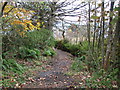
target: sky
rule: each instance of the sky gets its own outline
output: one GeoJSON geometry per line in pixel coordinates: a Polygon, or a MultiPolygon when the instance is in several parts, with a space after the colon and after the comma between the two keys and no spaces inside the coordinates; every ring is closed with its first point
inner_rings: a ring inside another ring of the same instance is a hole
{"type": "MultiPolygon", "coordinates": [[[[72,7],[75,7],[76,5],[82,2],[95,1],[98,3],[102,3],[100,2],[103,1],[103,0],[76,0],[74,4],[73,2],[73,4],[66,7],[64,8],[69,9],[72,7]]],[[[78,19],[80,18],[78,16],[74,17],[72,17],[68,16],[63,18],[69,22],[72,21],[74,23],[79,24],[78,19]]],[[[0,0],[1,1],[15,1],[28,2],[35,2],[46,1],[44,0],[0,0]]],[[[69,2],[73,0],[49,0],[47,1],[52,1],[57,2],[55,1],[62,2],[68,1],[69,2]]],[[[115,1],[115,6],[116,6],[119,0],[104,0],[106,2],[115,1]]],[[[86,18],[82,17],[81,16],[81,21],[84,21],[80,24],[85,24],[86,22],[86,18]]],[[[86,7],[82,8],[81,7],[78,11],[77,9],[78,12],[82,12],[82,9],[86,8],[87,11],[88,9],[88,4],[86,7]]],[[[110,5],[107,9],[109,10],[110,5]]],[[[92,8],[94,5],[91,5],[92,8]]],[[[98,13],[98,15],[99,15],[99,14],[98,13]]]]}
{"type": "MultiPolygon", "coordinates": [[[[66,17],[66,20],[78,21],[79,17],[66,17]]],[[[89,1],[87,0],[77,0],[73,5],[73,6],[79,4],[77,3],[81,3],[83,1],[89,1]]],[[[115,0],[115,5],[113,6],[117,6],[119,0],[115,0]]],[[[101,3],[101,0],[97,0],[97,3],[101,3]]],[[[110,1],[112,0],[105,0],[105,3],[110,1]]],[[[67,7],[65,7],[69,9],[69,7],[70,9],[72,5],[67,7]]],[[[110,5],[109,7],[105,10],[109,10],[110,9],[110,5]]],[[[88,9],[88,6],[84,7],[87,9],[88,9]]],[[[66,1],[64,0],[59,0],[62,1],[66,1]]],[[[93,5],[90,6],[93,7],[93,5]]],[[[96,0],[91,0],[94,1],[96,0]]],[[[81,11],[83,10],[78,10],[81,11]]],[[[81,9],[82,9],[82,8],[81,7],[81,9]]]]}
{"type": "MultiPolygon", "coordinates": [[[[80,22],[78,22],[79,17],[77,16],[76,17],[71,17],[71,16],[64,17],[64,19],[69,21],[73,21],[73,23],[75,23],[75,24],[83,24],[83,25],[86,24],[86,21],[88,21],[86,20],[87,19],[81,16],[81,21],[83,21],[80,23],[80,22]]],[[[74,3],[72,5],[69,5],[69,6],[65,7],[66,9],[70,9],[72,7],[76,6],[77,4],[81,3],[82,1],[88,1],[88,0],[78,0],[74,3]]],[[[104,0],[105,3],[109,2],[109,6],[105,9],[109,11],[110,8],[110,2],[111,0],[104,0]]],[[[88,10],[88,5],[83,8],[81,8],[78,10],[77,11],[82,12],[82,11],[85,10],[86,7],[86,10],[88,10]],[[84,9],[82,10],[82,9],[84,9]]],[[[119,0],[115,0],[115,4],[114,7],[118,5],[119,0]]],[[[101,3],[102,0],[97,0],[96,2],[98,3],[101,3]]],[[[94,5],[91,4],[91,8],[94,8],[94,5]]],[[[64,2],[65,0],[60,0],[59,2],[64,2]]],[[[100,13],[97,13],[97,14],[99,17],[100,13]]],[[[67,0],[67,1],[71,1],[71,0],[67,0]]],[[[95,0],[91,0],[91,1],[95,1],[95,0]]],[[[101,8],[97,10],[101,10],[101,8]]],[[[105,7],[106,7],[106,4],[105,4],[105,7]]],[[[112,0],[113,2],[114,0],[112,0]]],[[[62,26],[62,23],[61,26],[62,26]]],[[[90,0],[89,0],[90,1],[90,0]]],[[[84,15],[84,14],[83,14],[84,15]]]]}

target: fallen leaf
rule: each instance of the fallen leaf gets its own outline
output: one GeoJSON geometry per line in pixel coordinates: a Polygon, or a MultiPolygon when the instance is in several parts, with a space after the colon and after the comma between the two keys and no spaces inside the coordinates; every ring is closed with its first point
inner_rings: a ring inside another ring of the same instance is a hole
{"type": "Polygon", "coordinates": [[[68,82],[63,82],[66,83],[68,82]]]}
{"type": "Polygon", "coordinates": [[[40,80],[45,80],[47,78],[40,78],[40,80]]]}

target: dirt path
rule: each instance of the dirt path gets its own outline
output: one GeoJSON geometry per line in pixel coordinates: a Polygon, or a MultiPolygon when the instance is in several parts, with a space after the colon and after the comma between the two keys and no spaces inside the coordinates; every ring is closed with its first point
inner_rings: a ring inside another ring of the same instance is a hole
{"type": "Polygon", "coordinates": [[[66,52],[60,50],[56,50],[57,54],[57,56],[56,56],[51,60],[50,61],[48,67],[49,65],[50,69],[46,71],[38,72],[38,73],[34,79],[31,81],[34,81],[24,86],[24,88],[65,88],[67,87],[79,85],[79,82],[75,81],[77,80],[75,79],[71,76],[65,74],[68,70],[69,72],[69,69],[71,65],[72,61],[71,59],[72,55],[66,52]]]}

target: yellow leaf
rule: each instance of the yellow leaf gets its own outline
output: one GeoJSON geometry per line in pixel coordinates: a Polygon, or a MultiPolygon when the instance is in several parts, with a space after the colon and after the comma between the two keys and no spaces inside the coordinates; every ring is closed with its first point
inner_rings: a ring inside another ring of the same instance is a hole
{"type": "Polygon", "coordinates": [[[19,13],[15,14],[19,16],[19,17],[23,15],[19,13]]]}
{"type": "Polygon", "coordinates": [[[5,10],[4,8],[4,13],[8,13],[14,6],[10,5],[6,5],[5,10]]]}
{"type": "Polygon", "coordinates": [[[13,25],[14,24],[22,24],[22,22],[18,20],[14,20],[11,24],[13,25]]]}
{"type": "Polygon", "coordinates": [[[41,23],[44,24],[44,22],[41,23]]]}

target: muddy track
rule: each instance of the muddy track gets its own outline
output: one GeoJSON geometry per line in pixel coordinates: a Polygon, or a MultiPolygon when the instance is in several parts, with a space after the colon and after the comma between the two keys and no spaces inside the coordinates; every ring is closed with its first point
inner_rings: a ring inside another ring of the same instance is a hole
{"type": "Polygon", "coordinates": [[[68,70],[69,72],[70,65],[71,67],[72,59],[71,61],[72,55],[66,52],[59,50],[56,49],[57,54],[53,59],[52,57],[52,61],[51,59],[48,65],[52,68],[50,70],[39,72],[38,73],[35,77],[34,80],[34,82],[31,82],[31,83],[24,86],[24,88],[64,88],[74,85],[78,85],[78,82],[74,81],[76,80],[70,76],[65,74],[68,70]]]}

